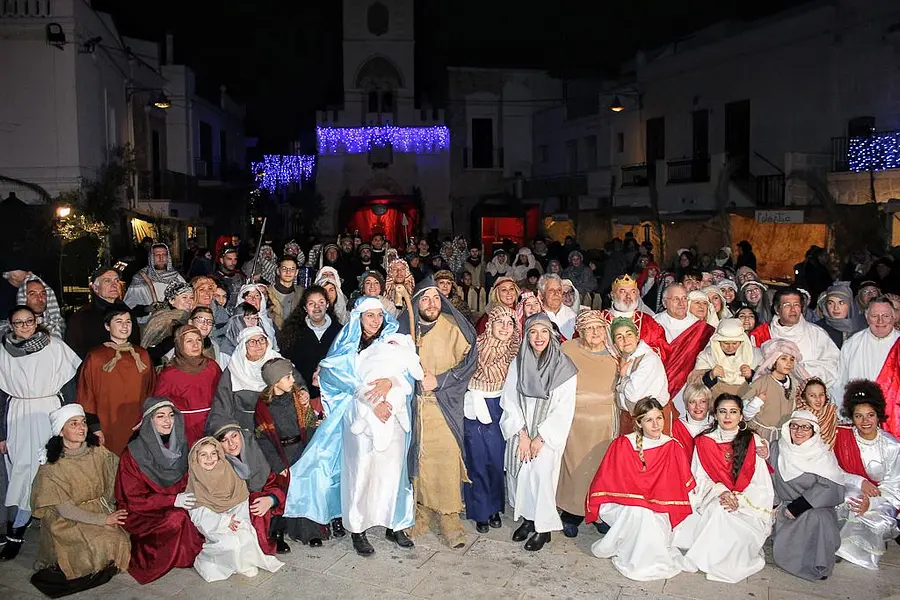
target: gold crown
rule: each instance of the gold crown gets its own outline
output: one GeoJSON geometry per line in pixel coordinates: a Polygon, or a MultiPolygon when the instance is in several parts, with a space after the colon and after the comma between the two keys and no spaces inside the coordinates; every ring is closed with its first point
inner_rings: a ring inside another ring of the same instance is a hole
{"type": "Polygon", "coordinates": [[[625,274],[615,279],[612,285],[612,291],[615,292],[618,288],[625,287],[630,287],[637,288],[637,282],[631,277],[627,274],[625,274]]]}

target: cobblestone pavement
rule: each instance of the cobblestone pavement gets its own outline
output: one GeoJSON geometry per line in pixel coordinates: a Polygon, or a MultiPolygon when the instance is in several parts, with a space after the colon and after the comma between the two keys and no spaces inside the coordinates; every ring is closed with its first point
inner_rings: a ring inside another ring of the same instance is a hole
{"type": "MultiPolygon", "coordinates": [[[[770,564],[761,572],[737,584],[708,583],[702,574],[683,574],[666,581],[639,583],[620,576],[609,560],[596,559],[589,553],[590,544],[599,537],[592,526],[582,526],[579,536],[574,541],[554,532],[552,541],[541,551],[532,554],[510,540],[513,523],[505,518],[503,528],[480,536],[469,526],[469,544],[461,550],[447,549],[433,534],[419,539],[414,550],[403,550],[384,540],[382,528],[371,529],[369,537],[376,549],[375,557],[365,558],[355,555],[348,536],[314,550],[291,541],[292,553],[282,558],[286,564],[277,574],[263,573],[252,579],[236,576],[225,582],[207,584],[191,569],[178,569],[148,586],[141,586],[126,574],[117,576],[107,585],[70,598],[74,600],[158,598],[202,600],[353,598],[396,600],[413,598],[568,599],[627,600],[649,599],[746,600],[798,600],[816,598],[875,600],[894,596],[900,600],[900,546],[891,541],[879,571],[872,572],[844,563],[838,564],[832,577],[823,582],[808,582],[789,575],[770,564]]],[[[0,563],[0,600],[44,598],[28,581],[36,554],[37,527],[30,528],[21,556],[10,563],[0,563]]]]}

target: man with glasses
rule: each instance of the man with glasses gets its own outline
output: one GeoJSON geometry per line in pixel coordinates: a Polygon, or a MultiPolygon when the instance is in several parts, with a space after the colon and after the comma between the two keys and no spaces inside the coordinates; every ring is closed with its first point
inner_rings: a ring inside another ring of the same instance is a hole
{"type": "Polygon", "coordinates": [[[782,339],[790,341],[797,345],[802,356],[801,364],[812,376],[821,378],[831,390],[837,380],[840,351],[825,330],[810,323],[803,317],[806,307],[806,302],[801,292],[795,287],[788,286],[777,289],[773,299],[773,311],[775,315],[770,323],[762,323],[750,333],[751,340],[759,347],[770,339],[782,339]]]}
{"type": "Polygon", "coordinates": [[[843,401],[845,387],[851,380],[864,379],[879,382],[887,402],[887,421],[883,427],[896,436],[900,433],[900,415],[894,407],[900,399],[900,331],[894,328],[895,320],[894,310],[889,298],[882,295],[870,300],[865,312],[868,327],[848,338],[841,348],[837,383],[831,395],[840,408],[843,401]]]}
{"type": "Polygon", "coordinates": [[[268,291],[269,307],[271,318],[277,330],[280,331],[290,316],[300,304],[304,289],[297,281],[299,266],[296,258],[290,255],[285,255],[279,261],[276,272],[277,280],[267,287],[268,291]]]}
{"type": "MultiPolygon", "coordinates": [[[[118,271],[108,266],[101,266],[91,275],[91,302],[74,313],[69,320],[65,341],[76,353],[79,357],[84,358],[90,350],[108,341],[109,333],[104,325],[104,318],[108,310],[114,307],[121,308],[121,281],[118,271]]],[[[131,344],[140,345],[140,327],[134,326],[128,339],[131,344]]],[[[132,315],[133,323],[137,323],[134,312],[128,309],[132,315]]]]}

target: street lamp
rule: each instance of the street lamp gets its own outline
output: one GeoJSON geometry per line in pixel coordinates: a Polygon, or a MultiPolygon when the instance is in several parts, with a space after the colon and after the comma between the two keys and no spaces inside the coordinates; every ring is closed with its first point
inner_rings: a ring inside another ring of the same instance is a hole
{"type": "Polygon", "coordinates": [[[65,205],[61,205],[56,210],[56,214],[58,218],[62,219],[66,218],[70,215],[72,211],[71,207],[65,205]]]}
{"type": "Polygon", "coordinates": [[[614,112],[623,112],[626,108],[621,102],[618,95],[614,97],[612,104],[610,104],[609,109],[614,112]]]}
{"type": "Polygon", "coordinates": [[[155,98],[152,102],[153,106],[160,109],[167,109],[171,107],[171,103],[164,93],[160,92],[155,98]]]}

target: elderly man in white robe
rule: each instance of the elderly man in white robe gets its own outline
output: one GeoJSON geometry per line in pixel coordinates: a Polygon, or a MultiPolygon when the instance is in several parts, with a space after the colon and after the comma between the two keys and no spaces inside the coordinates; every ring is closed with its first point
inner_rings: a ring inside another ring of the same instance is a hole
{"type": "Polygon", "coordinates": [[[130,308],[146,307],[146,315],[139,318],[139,323],[144,324],[149,320],[149,312],[158,308],[165,307],[165,291],[169,284],[176,282],[185,283],[184,277],[174,269],[168,245],[160,243],[156,243],[151,248],[147,266],[135,274],[125,294],[124,301],[130,308]]]}
{"type": "Polygon", "coordinates": [[[557,274],[543,274],[538,281],[538,288],[545,311],[549,318],[559,329],[561,333],[567,340],[573,338],[575,331],[575,322],[577,315],[573,309],[563,303],[563,285],[562,280],[557,274]]]}
{"type": "MultiPolygon", "coordinates": [[[[865,316],[868,327],[847,339],[840,351],[838,379],[831,396],[841,409],[845,389],[849,380],[864,379],[874,381],[880,385],[890,408],[900,399],[900,382],[897,375],[900,371],[900,332],[894,328],[895,318],[893,307],[889,299],[884,296],[878,296],[870,301],[865,311],[865,316]]],[[[887,422],[884,427],[894,435],[898,435],[897,426],[900,421],[900,415],[894,416],[889,408],[887,422]]]]}
{"type": "Polygon", "coordinates": [[[803,357],[803,366],[810,375],[822,379],[831,389],[836,384],[840,352],[825,330],[808,322],[803,316],[805,305],[805,299],[799,290],[793,287],[784,287],[775,292],[773,300],[773,307],[776,314],[770,323],[763,323],[751,332],[750,336],[758,347],[770,339],[780,338],[790,341],[797,345],[803,357]]]}

